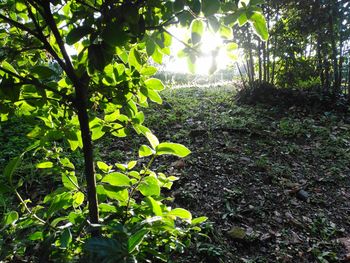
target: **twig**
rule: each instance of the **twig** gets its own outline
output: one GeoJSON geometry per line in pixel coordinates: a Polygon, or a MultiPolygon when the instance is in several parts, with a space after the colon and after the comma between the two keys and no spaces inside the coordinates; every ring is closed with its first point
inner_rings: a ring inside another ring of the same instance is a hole
{"type": "Polygon", "coordinates": [[[150,167],[155,159],[156,155],[153,155],[151,159],[148,163],[146,167],[145,166],[144,171],[138,182],[133,186],[131,191],[129,195],[129,197],[126,208],[125,209],[125,216],[123,220],[125,222],[127,218],[131,199],[136,189],[140,184],[146,175],[150,167]]]}

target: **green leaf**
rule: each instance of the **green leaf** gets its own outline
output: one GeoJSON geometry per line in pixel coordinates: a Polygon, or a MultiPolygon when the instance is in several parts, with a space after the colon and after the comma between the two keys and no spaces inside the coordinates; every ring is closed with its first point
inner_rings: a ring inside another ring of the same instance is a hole
{"type": "Polygon", "coordinates": [[[185,0],[175,0],[173,4],[174,13],[175,12],[179,12],[183,10],[185,6],[185,0]]]}
{"type": "Polygon", "coordinates": [[[63,232],[60,238],[60,248],[63,248],[64,249],[69,247],[72,241],[72,235],[69,229],[67,227],[63,232]]]}
{"type": "Polygon", "coordinates": [[[156,148],[156,154],[158,155],[162,155],[166,154],[173,155],[180,157],[184,157],[191,153],[191,151],[183,145],[175,143],[168,143],[164,142],[166,143],[160,143],[156,148]]]}
{"type": "Polygon", "coordinates": [[[191,29],[191,40],[193,44],[194,45],[198,44],[201,41],[202,35],[204,31],[204,25],[203,21],[199,19],[194,19],[196,20],[193,20],[190,27],[191,29]]]}
{"type": "Polygon", "coordinates": [[[111,46],[122,46],[126,44],[129,38],[127,32],[124,31],[120,23],[108,23],[106,27],[103,31],[102,36],[103,40],[111,46]]]}
{"type": "Polygon", "coordinates": [[[148,90],[148,94],[147,94],[151,101],[156,102],[156,103],[161,105],[163,103],[162,99],[158,93],[157,91],[150,89],[148,90]]]}
{"type": "Polygon", "coordinates": [[[45,169],[54,167],[53,166],[53,162],[47,161],[48,162],[43,162],[36,164],[36,168],[41,169],[45,169]]]}
{"type": "Polygon", "coordinates": [[[189,71],[193,74],[195,73],[196,69],[195,63],[196,61],[196,57],[192,56],[191,56],[187,58],[187,63],[189,71]]]}
{"type": "Polygon", "coordinates": [[[6,61],[4,60],[1,65],[3,68],[13,73],[18,74],[14,67],[6,61]]]}
{"type": "Polygon", "coordinates": [[[90,27],[83,26],[81,27],[74,28],[67,34],[66,38],[66,42],[68,45],[72,45],[77,42],[82,38],[93,31],[94,30],[90,27]]]}
{"type": "Polygon", "coordinates": [[[72,206],[72,196],[70,192],[63,192],[63,193],[55,195],[53,199],[47,212],[48,217],[49,217],[61,209],[66,209],[72,206]]]}
{"type": "Polygon", "coordinates": [[[35,75],[37,75],[38,78],[43,79],[47,79],[55,75],[56,73],[55,71],[50,68],[45,66],[39,66],[41,65],[37,66],[36,66],[31,69],[31,73],[35,75]]]}
{"type": "Polygon", "coordinates": [[[239,27],[240,26],[242,26],[248,22],[248,18],[245,12],[244,12],[240,14],[238,18],[239,27]]]}
{"type": "Polygon", "coordinates": [[[83,204],[84,200],[84,198],[85,198],[83,193],[79,191],[77,192],[73,195],[73,203],[74,207],[77,207],[83,204]]]}
{"type": "Polygon", "coordinates": [[[149,66],[144,67],[142,68],[140,74],[141,72],[141,75],[147,76],[151,76],[155,74],[157,72],[157,68],[155,67],[149,66]]]}
{"type": "Polygon", "coordinates": [[[214,16],[210,16],[208,19],[209,24],[211,28],[214,32],[217,32],[218,31],[220,27],[220,23],[216,17],[214,16]]]}
{"type": "Polygon", "coordinates": [[[100,139],[105,133],[103,130],[103,126],[101,125],[96,125],[95,127],[91,128],[91,138],[93,141],[96,140],[100,139]]]}
{"type": "Polygon", "coordinates": [[[116,200],[120,202],[119,205],[126,205],[127,202],[129,198],[129,194],[127,189],[124,188],[126,187],[122,187],[110,185],[105,185],[103,186],[105,194],[110,198],[116,200]]]}
{"type": "Polygon", "coordinates": [[[153,149],[155,149],[159,143],[158,138],[152,133],[147,131],[146,133],[145,131],[145,135],[146,137],[150,143],[153,149]]]}
{"type": "Polygon", "coordinates": [[[233,35],[232,28],[224,25],[222,25],[219,30],[220,36],[225,39],[231,40],[233,37],[233,35]]]}
{"type": "Polygon", "coordinates": [[[134,67],[139,71],[140,71],[142,67],[142,63],[140,55],[138,51],[134,48],[132,48],[129,53],[128,59],[129,65],[134,67]]]}
{"type": "Polygon", "coordinates": [[[218,0],[202,0],[202,11],[205,16],[208,16],[213,15],[219,11],[220,7],[220,1],[218,0]]]}
{"type": "Polygon", "coordinates": [[[155,153],[149,146],[145,145],[141,145],[141,147],[139,149],[138,154],[139,152],[139,157],[146,157],[151,155],[155,153]]]}
{"type": "Polygon", "coordinates": [[[193,219],[191,214],[188,210],[181,208],[176,208],[172,210],[167,214],[169,215],[178,217],[182,219],[189,220],[193,219]]]}
{"type": "Polygon", "coordinates": [[[116,207],[112,205],[106,203],[102,203],[100,204],[99,205],[99,211],[105,213],[116,213],[117,211],[116,207]]]}
{"type": "Polygon", "coordinates": [[[134,234],[129,237],[128,242],[128,252],[131,253],[135,250],[135,248],[141,244],[144,238],[150,231],[147,229],[141,229],[134,234]]]}
{"type": "Polygon", "coordinates": [[[244,14],[244,10],[240,9],[231,14],[227,14],[224,18],[224,22],[225,24],[230,26],[232,27],[237,21],[241,15],[243,12],[244,14]]]}
{"type": "Polygon", "coordinates": [[[230,52],[235,50],[238,49],[238,44],[236,43],[230,43],[226,45],[226,51],[230,52]]]}
{"type": "Polygon", "coordinates": [[[153,212],[156,216],[162,216],[162,210],[158,201],[154,200],[152,197],[148,196],[147,198],[146,196],[146,200],[149,205],[151,208],[153,212]]]}
{"type": "Polygon", "coordinates": [[[99,169],[106,173],[107,173],[111,170],[112,166],[111,165],[107,165],[107,164],[101,161],[97,161],[97,165],[99,169]]]}
{"type": "Polygon", "coordinates": [[[253,26],[254,29],[256,33],[261,39],[265,41],[268,40],[269,35],[265,18],[261,13],[255,12],[254,13],[249,19],[252,22],[253,26]]]}
{"type": "Polygon", "coordinates": [[[160,91],[164,89],[164,85],[161,80],[154,78],[150,78],[145,81],[145,84],[148,89],[152,89],[158,91],[160,91]]]}
{"type": "Polygon", "coordinates": [[[153,39],[149,37],[146,40],[146,52],[148,56],[152,56],[155,52],[156,48],[156,45],[153,39]]]}
{"type": "Polygon", "coordinates": [[[85,249],[94,254],[97,255],[101,262],[126,262],[125,260],[128,254],[128,244],[127,240],[124,240],[121,238],[118,240],[110,238],[106,238],[102,237],[100,238],[91,238],[86,242],[85,249]]]}
{"type": "Polygon", "coordinates": [[[137,162],[138,161],[130,161],[127,165],[127,169],[130,170],[134,168],[136,166],[137,162]]]}
{"type": "Polygon", "coordinates": [[[12,211],[10,212],[9,212],[5,215],[3,223],[6,226],[12,224],[13,224],[18,220],[19,216],[17,212],[16,211],[12,211]]]}
{"type": "Polygon", "coordinates": [[[152,58],[156,63],[161,64],[162,64],[163,56],[163,55],[159,50],[158,48],[155,48],[153,55],[152,53],[152,58]]]}
{"type": "Polygon", "coordinates": [[[41,231],[37,231],[33,233],[28,237],[29,240],[34,241],[39,240],[43,240],[43,232],[41,231]]]}
{"type": "Polygon", "coordinates": [[[150,176],[148,176],[144,178],[138,187],[138,189],[141,193],[142,195],[147,196],[159,196],[160,194],[160,189],[159,182],[156,177],[150,176]]]}
{"type": "Polygon", "coordinates": [[[74,174],[74,172],[69,172],[65,173],[62,173],[62,177],[61,179],[64,186],[65,187],[70,190],[77,190],[78,182],[77,178],[74,174]]]}
{"type": "Polygon", "coordinates": [[[14,171],[16,170],[21,161],[21,156],[20,156],[13,159],[8,163],[4,169],[4,170],[3,174],[6,179],[7,177],[7,179],[11,186],[12,184],[12,179],[14,171]]]}
{"type": "Polygon", "coordinates": [[[112,172],[114,173],[107,174],[102,180],[102,182],[109,183],[110,185],[117,186],[130,186],[131,182],[128,176],[125,175],[121,173],[117,172],[112,172]]]}
{"type": "Polygon", "coordinates": [[[250,3],[248,3],[252,6],[259,5],[260,4],[264,4],[265,2],[265,0],[250,0],[250,3]]]}
{"type": "Polygon", "coordinates": [[[208,218],[203,216],[203,217],[194,218],[191,223],[193,225],[201,224],[201,223],[206,221],[208,218]]]}

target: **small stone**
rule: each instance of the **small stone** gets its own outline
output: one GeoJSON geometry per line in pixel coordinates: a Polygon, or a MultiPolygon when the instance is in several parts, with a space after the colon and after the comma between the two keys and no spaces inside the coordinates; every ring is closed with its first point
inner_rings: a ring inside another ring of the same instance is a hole
{"type": "Polygon", "coordinates": [[[165,109],[169,109],[169,110],[173,108],[171,104],[165,101],[163,101],[163,104],[162,104],[165,109]]]}
{"type": "Polygon", "coordinates": [[[306,191],[302,189],[300,190],[296,193],[297,200],[298,198],[299,200],[307,202],[309,198],[309,195],[307,191],[306,193],[306,191]]]}
{"type": "Polygon", "coordinates": [[[171,166],[175,168],[176,169],[180,169],[180,170],[184,168],[185,167],[185,163],[183,159],[180,159],[176,161],[171,164],[171,166]]]}

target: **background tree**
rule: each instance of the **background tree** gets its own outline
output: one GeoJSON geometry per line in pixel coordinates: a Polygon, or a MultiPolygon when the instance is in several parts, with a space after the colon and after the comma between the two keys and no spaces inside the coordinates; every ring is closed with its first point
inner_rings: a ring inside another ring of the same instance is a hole
{"type": "Polygon", "coordinates": [[[350,7],[348,1],[337,0],[289,1],[291,0],[277,1],[270,0],[267,5],[261,4],[262,11],[268,19],[268,24],[271,34],[270,40],[266,44],[261,42],[256,36],[250,37],[249,28],[242,27],[235,35],[244,48],[248,75],[251,82],[255,80],[275,84],[280,87],[295,87],[299,88],[318,87],[320,93],[338,97],[345,92],[345,88],[349,86],[348,69],[349,47],[349,22],[346,18],[350,7]]]}

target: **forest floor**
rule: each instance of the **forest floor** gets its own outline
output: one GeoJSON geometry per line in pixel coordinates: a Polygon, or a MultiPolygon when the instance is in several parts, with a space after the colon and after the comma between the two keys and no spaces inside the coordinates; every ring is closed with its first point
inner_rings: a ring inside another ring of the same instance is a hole
{"type": "MultiPolygon", "coordinates": [[[[190,210],[194,217],[207,215],[208,221],[202,226],[204,235],[194,235],[192,246],[186,253],[178,256],[175,262],[322,262],[346,262],[350,257],[350,117],[329,112],[311,114],[297,108],[281,109],[258,106],[247,106],[237,105],[234,100],[235,91],[229,87],[213,88],[184,88],[172,89],[162,92],[166,102],[162,105],[152,105],[146,112],[146,124],[161,141],[170,141],[184,144],[193,152],[183,160],[172,157],[160,158],[152,169],[177,176],[180,178],[166,195],[174,197],[174,206],[179,206],[190,210]]],[[[131,139],[105,138],[98,142],[96,155],[107,163],[124,162],[138,157],[136,149],[145,142],[145,138],[134,137],[131,139]]],[[[0,166],[4,165],[9,156],[13,156],[21,145],[25,147],[26,142],[23,138],[14,136],[20,129],[22,133],[32,128],[23,126],[19,127],[9,121],[9,126],[0,130],[1,151],[0,166]]],[[[32,170],[32,184],[27,192],[41,194],[33,189],[40,179],[32,170]]]]}
{"type": "Polygon", "coordinates": [[[281,109],[264,107],[238,106],[234,100],[234,90],[227,88],[174,89],[165,93],[166,107],[155,107],[146,114],[147,124],[162,141],[173,141],[182,143],[192,150],[192,154],[183,160],[165,159],[158,164],[158,168],[180,177],[169,194],[173,196],[175,204],[190,210],[196,216],[206,215],[209,221],[203,228],[209,238],[199,238],[185,257],[181,256],[181,262],[337,262],[350,260],[350,159],[350,126],[347,117],[328,112],[311,114],[297,108],[281,109]]]}

